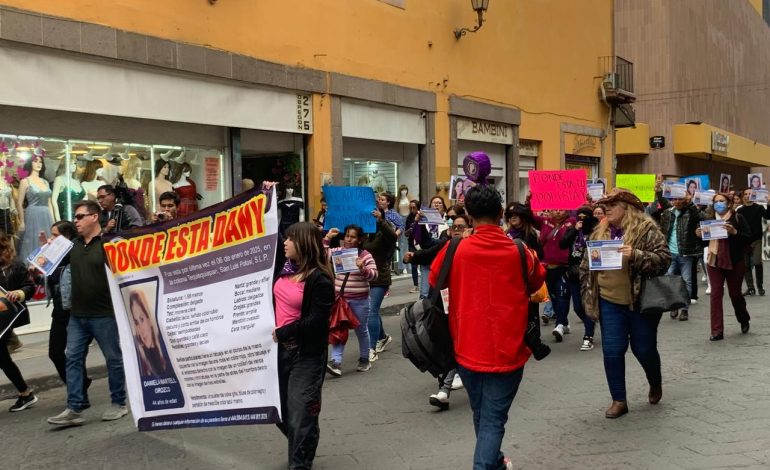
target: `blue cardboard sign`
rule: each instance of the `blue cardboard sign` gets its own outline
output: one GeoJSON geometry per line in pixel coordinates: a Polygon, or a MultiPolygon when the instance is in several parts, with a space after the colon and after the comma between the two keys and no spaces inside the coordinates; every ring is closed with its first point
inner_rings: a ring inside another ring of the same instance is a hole
{"type": "Polygon", "coordinates": [[[322,190],[328,206],[324,224],[324,231],[333,228],[337,228],[341,231],[348,225],[353,224],[361,226],[366,233],[376,233],[376,220],[371,213],[376,207],[374,192],[369,186],[323,186],[322,190]]]}

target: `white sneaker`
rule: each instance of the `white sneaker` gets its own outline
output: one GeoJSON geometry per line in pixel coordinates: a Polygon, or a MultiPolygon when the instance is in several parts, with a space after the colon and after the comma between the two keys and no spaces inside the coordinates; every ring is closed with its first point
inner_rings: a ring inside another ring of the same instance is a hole
{"type": "Polygon", "coordinates": [[[49,424],[61,426],[68,426],[81,425],[86,421],[82,416],[82,412],[78,412],[68,408],[61,413],[53,417],[50,417],[46,420],[49,424]]]}
{"type": "Polygon", "coordinates": [[[391,343],[392,339],[391,335],[387,335],[384,339],[379,340],[376,342],[375,351],[377,354],[384,352],[387,346],[391,343]]]}
{"type": "Polygon", "coordinates": [[[125,405],[121,406],[121,405],[112,404],[111,407],[104,412],[101,419],[104,421],[113,421],[121,418],[127,415],[128,413],[127,407],[125,405]]]}
{"type": "Polygon", "coordinates": [[[704,273],[701,278],[702,283],[703,282],[707,282],[707,277],[704,273]]]}
{"type": "Polygon", "coordinates": [[[438,393],[430,395],[429,399],[429,403],[433,406],[437,407],[442,410],[447,410],[449,407],[449,398],[447,393],[443,391],[439,391],[438,393]]]}
{"type": "Polygon", "coordinates": [[[369,360],[370,362],[374,362],[378,360],[378,356],[374,349],[370,349],[369,352],[369,360]]]}
{"type": "Polygon", "coordinates": [[[564,326],[560,324],[554,328],[554,329],[552,333],[555,338],[556,342],[560,342],[563,340],[564,332],[564,326]]]}
{"type": "Polygon", "coordinates": [[[711,286],[708,286],[705,292],[708,295],[712,294],[711,293],[711,286]]]}
{"type": "Polygon", "coordinates": [[[698,303],[697,300],[698,299],[691,299],[690,302],[691,305],[694,305],[698,303]]]}
{"type": "Polygon", "coordinates": [[[594,347],[593,341],[592,337],[584,336],[582,344],[580,347],[580,351],[589,351],[593,349],[594,347]]]}
{"type": "Polygon", "coordinates": [[[460,377],[459,374],[455,374],[452,382],[451,389],[453,390],[457,390],[463,388],[464,386],[460,377]]]}

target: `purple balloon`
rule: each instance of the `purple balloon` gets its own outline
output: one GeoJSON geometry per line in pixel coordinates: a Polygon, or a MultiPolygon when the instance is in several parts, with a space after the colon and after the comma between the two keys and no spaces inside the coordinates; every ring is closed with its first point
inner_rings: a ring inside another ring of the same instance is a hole
{"type": "Polygon", "coordinates": [[[491,173],[491,162],[487,154],[483,152],[477,151],[469,154],[464,158],[463,165],[463,169],[466,176],[469,179],[480,185],[487,185],[487,178],[491,173]]]}

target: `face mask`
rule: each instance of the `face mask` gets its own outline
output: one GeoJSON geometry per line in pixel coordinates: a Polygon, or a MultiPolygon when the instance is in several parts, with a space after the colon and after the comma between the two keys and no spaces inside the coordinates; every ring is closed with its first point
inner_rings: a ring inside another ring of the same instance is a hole
{"type": "Polygon", "coordinates": [[[446,225],[451,228],[454,222],[451,218],[447,218],[446,221],[446,225]]]}
{"type": "Polygon", "coordinates": [[[725,202],[719,201],[714,203],[714,208],[717,213],[721,215],[725,214],[727,211],[727,203],[725,202]]]}

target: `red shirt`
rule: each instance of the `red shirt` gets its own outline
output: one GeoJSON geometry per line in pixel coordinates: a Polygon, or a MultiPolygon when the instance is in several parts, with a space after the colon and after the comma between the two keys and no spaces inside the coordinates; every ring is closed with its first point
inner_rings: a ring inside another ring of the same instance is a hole
{"type": "MultiPolygon", "coordinates": [[[[457,362],[465,368],[478,372],[509,372],[523,367],[531,354],[524,342],[524,335],[527,325],[529,298],[521,271],[521,258],[517,247],[498,226],[482,225],[474,229],[474,234],[461,242],[457,250],[450,273],[449,288],[449,321],[457,362]]],[[[536,291],[544,282],[545,270],[534,254],[528,249],[527,263],[529,274],[530,293],[536,291]]],[[[435,286],[449,244],[445,245],[432,264],[429,279],[431,286],[435,286]]]]}

